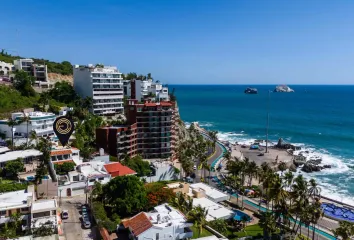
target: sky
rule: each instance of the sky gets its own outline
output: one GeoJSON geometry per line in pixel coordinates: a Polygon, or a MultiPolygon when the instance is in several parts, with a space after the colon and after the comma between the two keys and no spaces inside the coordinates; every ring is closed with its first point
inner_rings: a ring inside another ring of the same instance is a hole
{"type": "Polygon", "coordinates": [[[354,0],[298,0],[294,1],[274,0],[117,0],[84,1],[78,0],[43,1],[39,0],[18,0],[1,2],[0,47],[15,55],[42,58],[58,61],[67,60],[74,64],[100,63],[117,66],[121,72],[151,73],[155,80],[170,84],[354,84],[354,0]]]}

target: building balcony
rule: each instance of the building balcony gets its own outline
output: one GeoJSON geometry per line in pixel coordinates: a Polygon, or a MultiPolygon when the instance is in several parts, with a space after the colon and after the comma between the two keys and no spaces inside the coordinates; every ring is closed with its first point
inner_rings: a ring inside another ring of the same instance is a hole
{"type": "Polygon", "coordinates": [[[112,95],[96,96],[94,94],[93,99],[93,100],[97,100],[110,99],[123,99],[123,95],[112,95]]]}

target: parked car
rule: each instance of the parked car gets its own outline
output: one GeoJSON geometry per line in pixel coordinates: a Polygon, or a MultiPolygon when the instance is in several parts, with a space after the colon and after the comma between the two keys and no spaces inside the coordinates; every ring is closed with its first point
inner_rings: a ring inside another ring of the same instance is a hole
{"type": "Polygon", "coordinates": [[[61,218],[64,219],[68,219],[69,215],[68,210],[63,210],[61,213],[61,218]]]}
{"type": "Polygon", "coordinates": [[[83,219],[83,224],[84,228],[88,229],[91,228],[91,222],[87,219],[83,219]]]}

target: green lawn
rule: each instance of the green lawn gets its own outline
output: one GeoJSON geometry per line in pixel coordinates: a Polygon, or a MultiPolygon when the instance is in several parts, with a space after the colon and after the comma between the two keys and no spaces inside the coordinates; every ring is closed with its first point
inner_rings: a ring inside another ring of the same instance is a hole
{"type": "Polygon", "coordinates": [[[209,232],[209,231],[204,228],[203,229],[201,234],[200,235],[199,237],[198,233],[199,235],[199,229],[194,226],[193,226],[189,228],[193,231],[193,235],[192,239],[195,239],[201,237],[199,238],[204,237],[205,237],[213,235],[213,234],[209,232]]]}
{"type": "MultiPolygon", "coordinates": [[[[263,229],[257,224],[253,225],[250,225],[245,228],[244,231],[238,232],[236,232],[232,235],[239,237],[252,236],[256,236],[263,235],[263,229]]],[[[228,235],[233,233],[229,232],[228,231],[228,235]]]]}

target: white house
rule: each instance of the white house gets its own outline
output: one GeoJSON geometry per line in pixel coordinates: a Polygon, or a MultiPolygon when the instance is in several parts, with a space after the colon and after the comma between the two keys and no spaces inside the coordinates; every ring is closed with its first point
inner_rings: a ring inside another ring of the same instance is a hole
{"type": "Polygon", "coordinates": [[[47,226],[52,226],[53,228],[57,228],[58,222],[57,209],[58,207],[56,199],[52,199],[48,200],[41,200],[33,202],[31,206],[31,229],[32,229],[38,228],[44,225],[47,226]]]}
{"type": "Polygon", "coordinates": [[[75,91],[83,98],[87,97],[92,97],[93,101],[93,108],[92,110],[94,114],[103,115],[112,115],[120,113],[123,113],[123,82],[122,75],[116,67],[110,66],[93,66],[91,63],[87,66],[83,66],[75,65],[73,69],[74,87],[75,91]]]}
{"type": "Polygon", "coordinates": [[[157,101],[169,101],[168,88],[163,86],[161,83],[157,82],[153,82],[151,78],[147,80],[124,80],[124,84],[123,86],[125,95],[130,98],[140,100],[138,101],[143,101],[145,97],[149,97],[149,94],[154,96],[157,101]]]}
{"type": "Polygon", "coordinates": [[[1,61],[0,62],[0,76],[7,76],[9,75],[13,68],[13,64],[8,63],[1,61]]]}
{"type": "Polygon", "coordinates": [[[82,163],[82,162],[80,159],[80,150],[76,148],[72,147],[68,148],[69,147],[56,147],[55,149],[51,150],[51,160],[53,163],[54,164],[61,164],[65,162],[72,162],[76,164],[74,165],[78,165],[82,163]]]}
{"type": "Polygon", "coordinates": [[[10,220],[10,216],[15,213],[19,213],[22,215],[22,219],[27,221],[28,219],[28,215],[30,212],[31,205],[34,200],[34,192],[25,190],[22,190],[18,191],[8,192],[0,194],[0,224],[2,224],[9,221],[10,220]]]}
{"type": "Polygon", "coordinates": [[[193,207],[200,206],[208,210],[208,213],[206,219],[208,221],[212,221],[218,219],[228,219],[234,216],[235,214],[234,212],[211,200],[207,198],[203,197],[201,198],[193,198],[193,207]]]}
{"type": "Polygon", "coordinates": [[[193,234],[192,230],[189,228],[194,224],[186,222],[186,217],[180,212],[167,204],[163,204],[154,208],[154,211],[148,213],[142,212],[129,219],[122,221],[123,227],[130,229],[130,234],[133,239],[142,240],[171,240],[192,238],[193,234]]]}
{"type": "Polygon", "coordinates": [[[76,170],[69,172],[67,176],[59,176],[58,179],[59,184],[58,189],[58,195],[62,197],[72,196],[84,194],[86,190],[90,190],[96,181],[102,184],[108,183],[111,179],[111,175],[106,171],[105,167],[106,161],[91,161],[89,162],[85,162],[77,166],[76,170]]]}
{"type": "Polygon", "coordinates": [[[12,127],[8,125],[10,121],[6,120],[0,120],[0,132],[5,134],[7,138],[11,138],[13,132],[14,137],[27,137],[27,132],[29,135],[31,131],[35,131],[38,136],[47,136],[54,135],[53,126],[54,120],[55,122],[56,117],[54,113],[36,112],[30,112],[26,113],[20,112],[12,113],[11,119],[18,122],[19,124],[12,127]],[[24,116],[28,117],[28,121],[22,121],[24,116]]]}
{"type": "Polygon", "coordinates": [[[212,201],[217,202],[225,201],[230,199],[230,197],[228,194],[224,194],[224,193],[210,186],[203,183],[196,183],[190,185],[190,192],[194,191],[195,192],[200,191],[198,192],[203,192],[207,198],[211,199],[212,201]]]}

